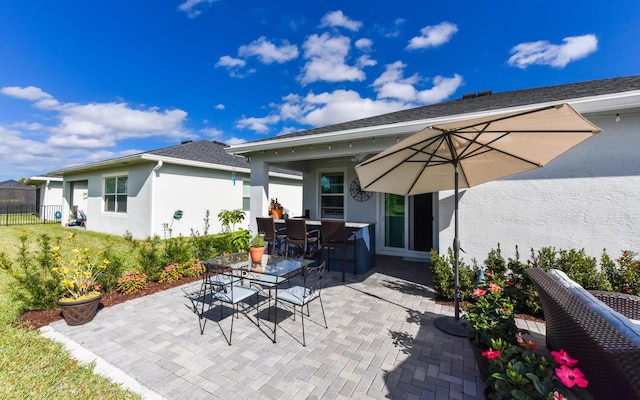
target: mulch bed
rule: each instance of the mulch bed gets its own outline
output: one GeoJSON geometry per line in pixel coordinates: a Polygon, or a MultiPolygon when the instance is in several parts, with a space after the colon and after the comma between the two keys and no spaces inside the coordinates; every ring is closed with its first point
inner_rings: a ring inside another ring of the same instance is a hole
{"type": "MultiPolygon", "coordinates": [[[[172,283],[167,283],[149,282],[145,289],[133,294],[125,294],[115,291],[105,293],[101,299],[98,310],[116,305],[132,299],[152,294],[201,279],[201,277],[187,277],[172,283]]],[[[30,311],[23,313],[20,317],[20,321],[27,327],[35,329],[45,326],[55,321],[63,319],[60,307],[55,309],[39,311],[30,311]]]]}

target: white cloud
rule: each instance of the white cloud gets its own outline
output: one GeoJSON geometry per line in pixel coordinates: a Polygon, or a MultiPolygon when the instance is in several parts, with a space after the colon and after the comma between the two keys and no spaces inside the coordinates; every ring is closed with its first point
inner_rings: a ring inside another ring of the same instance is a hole
{"type": "Polygon", "coordinates": [[[281,47],[277,47],[263,36],[249,44],[241,46],[238,51],[238,54],[243,57],[256,56],[263,64],[270,64],[274,62],[283,63],[291,60],[297,58],[299,53],[297,46],[289,44],[285,39],[281,47]]]}
{"type": "Polygon", "coordinates": [[[359,21],[355,21],[344,15],[342,11],[339,10],[335,11],[329,12],[322,17],[320,25],[321,28],[326,27],[340,27],[345,28],[352,31],[357,31],[361,28],[363,24],[359,21]]]}
{"type": "Polygon", "coordinates": [[[225,105],[220,103],[220,104],[215,105],[214,108],[217,110],[223,110],[225,109],[225,105]]]}
{"type": "Polygon", "coordinates": [[[26,100],[34,100],[51,99],[53,96],[43,91],[39,88],[33,86],[23,87],[25,88],[13,86],[11,87],[3,87],[0,92],[8,96],[26,100]]]}
{"type": "Polygon", "coordinates": [[[367,50],[367,51],[371,49],[373,45],[373,41],[370,39],[366,38],[362,38],[355,41],[355,47],[360,50],[367,50]]]}
{"type": "Polygon", "coordinates": [[[433,26],[427,26],[421,29],[420,35],[412,38],[406,48],[410,50],[416,49],[420,49],[439,46],[451,40],[452,36],[458,31],[457,25],[447,22],[443,22],[433,26]]]}
{"type": "Polygon", "coordinates": [[[89,103],[85,104],[71,103],[60,103],[52,96],[38,88],[30,86],[25,88],[14,87],[2,88],[0,92],[10,96],[33,101],[34,106],[53,115],[52,119],[57,120],[57,124],[46,126],[36,123],[21,122],[21,126],[13,124],[24,131],[38,129],[47,135],[46,144],[47,148],[62,148],[66,151],[70,148],[77,150],[86,149],[105,149],[116,145],[118,141],[128,139],[154,137],[164,137],[175,139],[196,138],[182,126],[188,114],[184,111],[177,109],[161,111],[154,107],[136,109],[125,103],[89,103]]]}
{"type": "Polygon", "coordinates": [[[433,87],[429,89],[419,90],[416,86],[425,81],[419,74],[415,74],[407,78],[404,77],[404,69],[407,65],[397,60],[395,63],[387,65],[385,71],[381,76],[376,79],[372,85],[376,91],[378,99],[397,99],[408,103],[407,105],[413,104],[417,105],[432,104],[446,99],[454,93],[462,85],[463,81],[462,76],[456,74],[450,78],[439,76],[433,77],[433,87]]]}
{"type": "Polygon", "coordinates": [[[187,0],[178,6],[178,9],[186,13],[190,18],[194,18],[201,14],[203,11],[193,9],[197,6],[202,3],[211,4],[218,0],[187,0]]]}
{"type": "Polygon", "coordinates": [[[223,131],[215,128],[204,128],[199,131],[202,133],[206,136],[210,138],[218,138],[222,136],[223,135],[223,131]]]}
{"type": "Polygon", "coordinates": [[[303,45],[304,51],[304,58],[309,60],[304,66],[301,74],[298,78],[303,85],[318,81],[338,82],[345,81],[363,81],[365,78],[365,74],[362,70],[363,67],[376,64],[367,58],[359,58],[357,65],[347,65],[347,58],[351,45],[350,39],[344,35],[332,36],[327,33],[323,33],[322,35],[312,34],[303,45]]]}
{"type": "Polygon", "coordinates": [[[280,117],[276,115],[268,115],[270,116],[259,118],[255,117],[243,118],[236,122],[236,127],[240,129],[248,129],[258,133],[265,133],[269,131],[269,125],[272,125],[280,121],[280,117]]]}
{"type": "Polygon", "coordinates": [[[594,33],[580,36],[567,37],[563,39],[563,44],[559,45],[552,44],[547,41],[541,41],[522,43],[514,46],[509,53],[513,54],[508,61],[509,65],[524,69],[531,65],[547,65],[559,68],[563,68],[569,63],[586,57],[597,50],[598,40],[594,33]]]}
{"type": "Polygon", "coordinates": [[[243,60],[226,55],[220,57],[218,62],[214,65],[217,67],[233,68],[238,67],[242,67],[246,66],[246,62],[243,60]]]}
{"type": "Polygon", "coordinates": [[[246,142],[246,139],[234,137],[232,137],[227,140],[224,142],[228,145],[234,145],[244,143],[246,142]]]}

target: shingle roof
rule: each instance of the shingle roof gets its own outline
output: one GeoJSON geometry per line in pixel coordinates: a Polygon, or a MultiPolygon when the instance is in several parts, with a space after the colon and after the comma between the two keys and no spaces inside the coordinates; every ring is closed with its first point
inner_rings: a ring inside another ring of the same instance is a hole
{"type": "MultiPolygon", "coordinates": [[[[317,134],[398,123],[454,115],[513,107],[530,105],[548,102],[565,101],[572,99],[617,93],[635,90],[640,90],[640,75],[583,82],[495,93],[488,95],[453,100],[444,102],[346,122],[278,136],[278,138],[287,138],[313,135],[317,134]]],[[[267,138],[251,142],[257,142],[274,139],[267,138]]]]}
{"type": "Polygon", "coordinates": [[[188,142],[177,145],[160,149],[144,152],[141,154],[147,154],[186,160],[216,164],[245,168],[249,168],[249,163],[244,157],[227,154],[224,150],[229,145],[214,141],[200,140],[202,141],[188,142]]]}

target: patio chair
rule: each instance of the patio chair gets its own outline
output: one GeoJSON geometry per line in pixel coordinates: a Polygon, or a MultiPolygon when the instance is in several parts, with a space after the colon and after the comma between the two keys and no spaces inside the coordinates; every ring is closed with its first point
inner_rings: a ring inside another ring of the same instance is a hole
{"type": "Polygon", "coordinates": [[[310,317],[309,308],[309,303],[317,299],[319,300],[323,316],[325,330],[328,327],[321,297],[322,282],[326,263],[322,262],[319,266],[306,268],[303,275],[303,286],[295,286],[285,290],[277,292],[277,301],[285,302],[293,307],[293,318],[295,321],[296,307],[300,307],[300,312],[302,324],[303,346],[306,346],[304,322],[304,306],[307,305],[307,316],[310,317]]]}
{"type": "Polygon", "coordinates": [[[327,262],[327,270],[331,271],[331,249],[341,248],[342,254],[342,282],[345,282],[346,260],[347,247],[353,246],[353,257],[354,275],[356,275],[356,264],[357,256],[356,245],[357,241],[355,232],[351,232],[346,229],[345,221],[339,220],[321,220],[321,238],[323,250],[326,248],[327,252],[327,256],[325,259],[327,262]]]}
{"type": "Polygon", "coordinates": [[[287,236],[285,244],[285,254],[288,256],[298,257],[300,256],[318,259],[318,255],[320,251],[320,232],[318,229],[314,229],[307,231],[306,221],[303,219],[285,219],[287,236]],[[293,249],[290,254],[290,247],[293,247],[293,249]]]}
{"type": "Polygon", "coordinates": [[[284,242],[287,237],[287,235],[283,233],[285,228],[276,229],[274,219],[271,217],[256,217],[258,232],[264,234],[264,238],[267,243],[267,254],[275,254],[277,244],[279,249],[284,242]]]}
{"type": "MultiPolygon", "coordinates": [[[[210,292],[211,296],[207,313],[211,310],[215,301],[221,302],[220,311],[220,320],[223,320],[223,308],[222,304],[228,304],[232,308],[230,332],[227,341],[230,346],[232,343],[232,338],[234,319],[238,318],[239,308],[239,303],[244,303],[253,296],[255,296],[255,304],[256,314],[258,310],[259,301],[258,296],[258,289],[240,284],[236,284],[240,279],[236,277],[223,274],[221,270],[217,276],[221,277],[226,275],[228,280],[228,285],[209,285],[210,292]]],[[[206,320],[201,325],[201,334],[203,334],[206,320]]],[[[223,335],[227,338],[219,321],[218,323],[223,335]]],[[[202,320],[204,312],[199,316],[202,320]]],[[[256,322],[259,324],[259,320],[256,322]]]]}
{"type": "MultiPolygon", "coordinates": [[[[202,281],[198,297],[202,299],[202,305],[201,310],[198,314],[201,320],[204,312],[205,302],[206,304],[205,298],[208,291],[213,293],[224,289],[224,287],[239,281],[239,277],[229,275],[221,273],[222,271],[218,266],[212,267],[207,266],[204,274],[203,275],[202,281]]],[[[201,324],[201,335],[203,332],[204,328],[201,324]]],[[[194,304],[194,312],[197,312],[197,308],[194,304]]]]}

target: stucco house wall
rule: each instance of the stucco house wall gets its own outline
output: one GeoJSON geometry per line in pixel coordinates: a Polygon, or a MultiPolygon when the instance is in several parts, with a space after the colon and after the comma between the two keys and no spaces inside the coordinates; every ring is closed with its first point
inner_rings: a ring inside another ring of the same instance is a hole
{"type": "MultiPolygon", "coordinates": [[[[470,118],[564,103],[568,103],[592,123],[602,128],[603,132],[565,153],[545,167],[467,189],[461,189],[459,208],[460,237],[464,261],[484,261],[489,250],[500,244],[504,256],[513,257],[517,245],[522,259],[528,259],[531,250],[551,245],[557,249],[584,248],[587,254],[598,258],[605,247],[609,254],[616,256],[623,250],[640,251],[640,207],[636,204],[640,194],[640,158],[637,154],[640,144],[640,75],[459,98],[435,104],[260,140],[231,146],[227,151],[251,157],[252,172],[263,170],[265,164],[300,170],[304,176],[303,207],[310,210],[311,219],[319,219],[319,174],[323,171],[337,170],[345,172],[345,186],[355,177],[354,165],[361,159],[382,151],[406,137],[428,126],[470,118]]],[[[384,194],[376,192],[369,201],[362,203],[353,200],[345,187],[345,221],[376,222],[376,249],[379,254],[427,257],[427,252],[412,251],[410,245],[404,248],[385,248],[384,194]]],[[[423,221],[431,226],[433,248],[444,254],[452,244],[454,233],[454,206],[453,189],[433,193],[433,221],[423,221]]],[[[407,217],[405,235],[419,222],[407,217]]]]}

